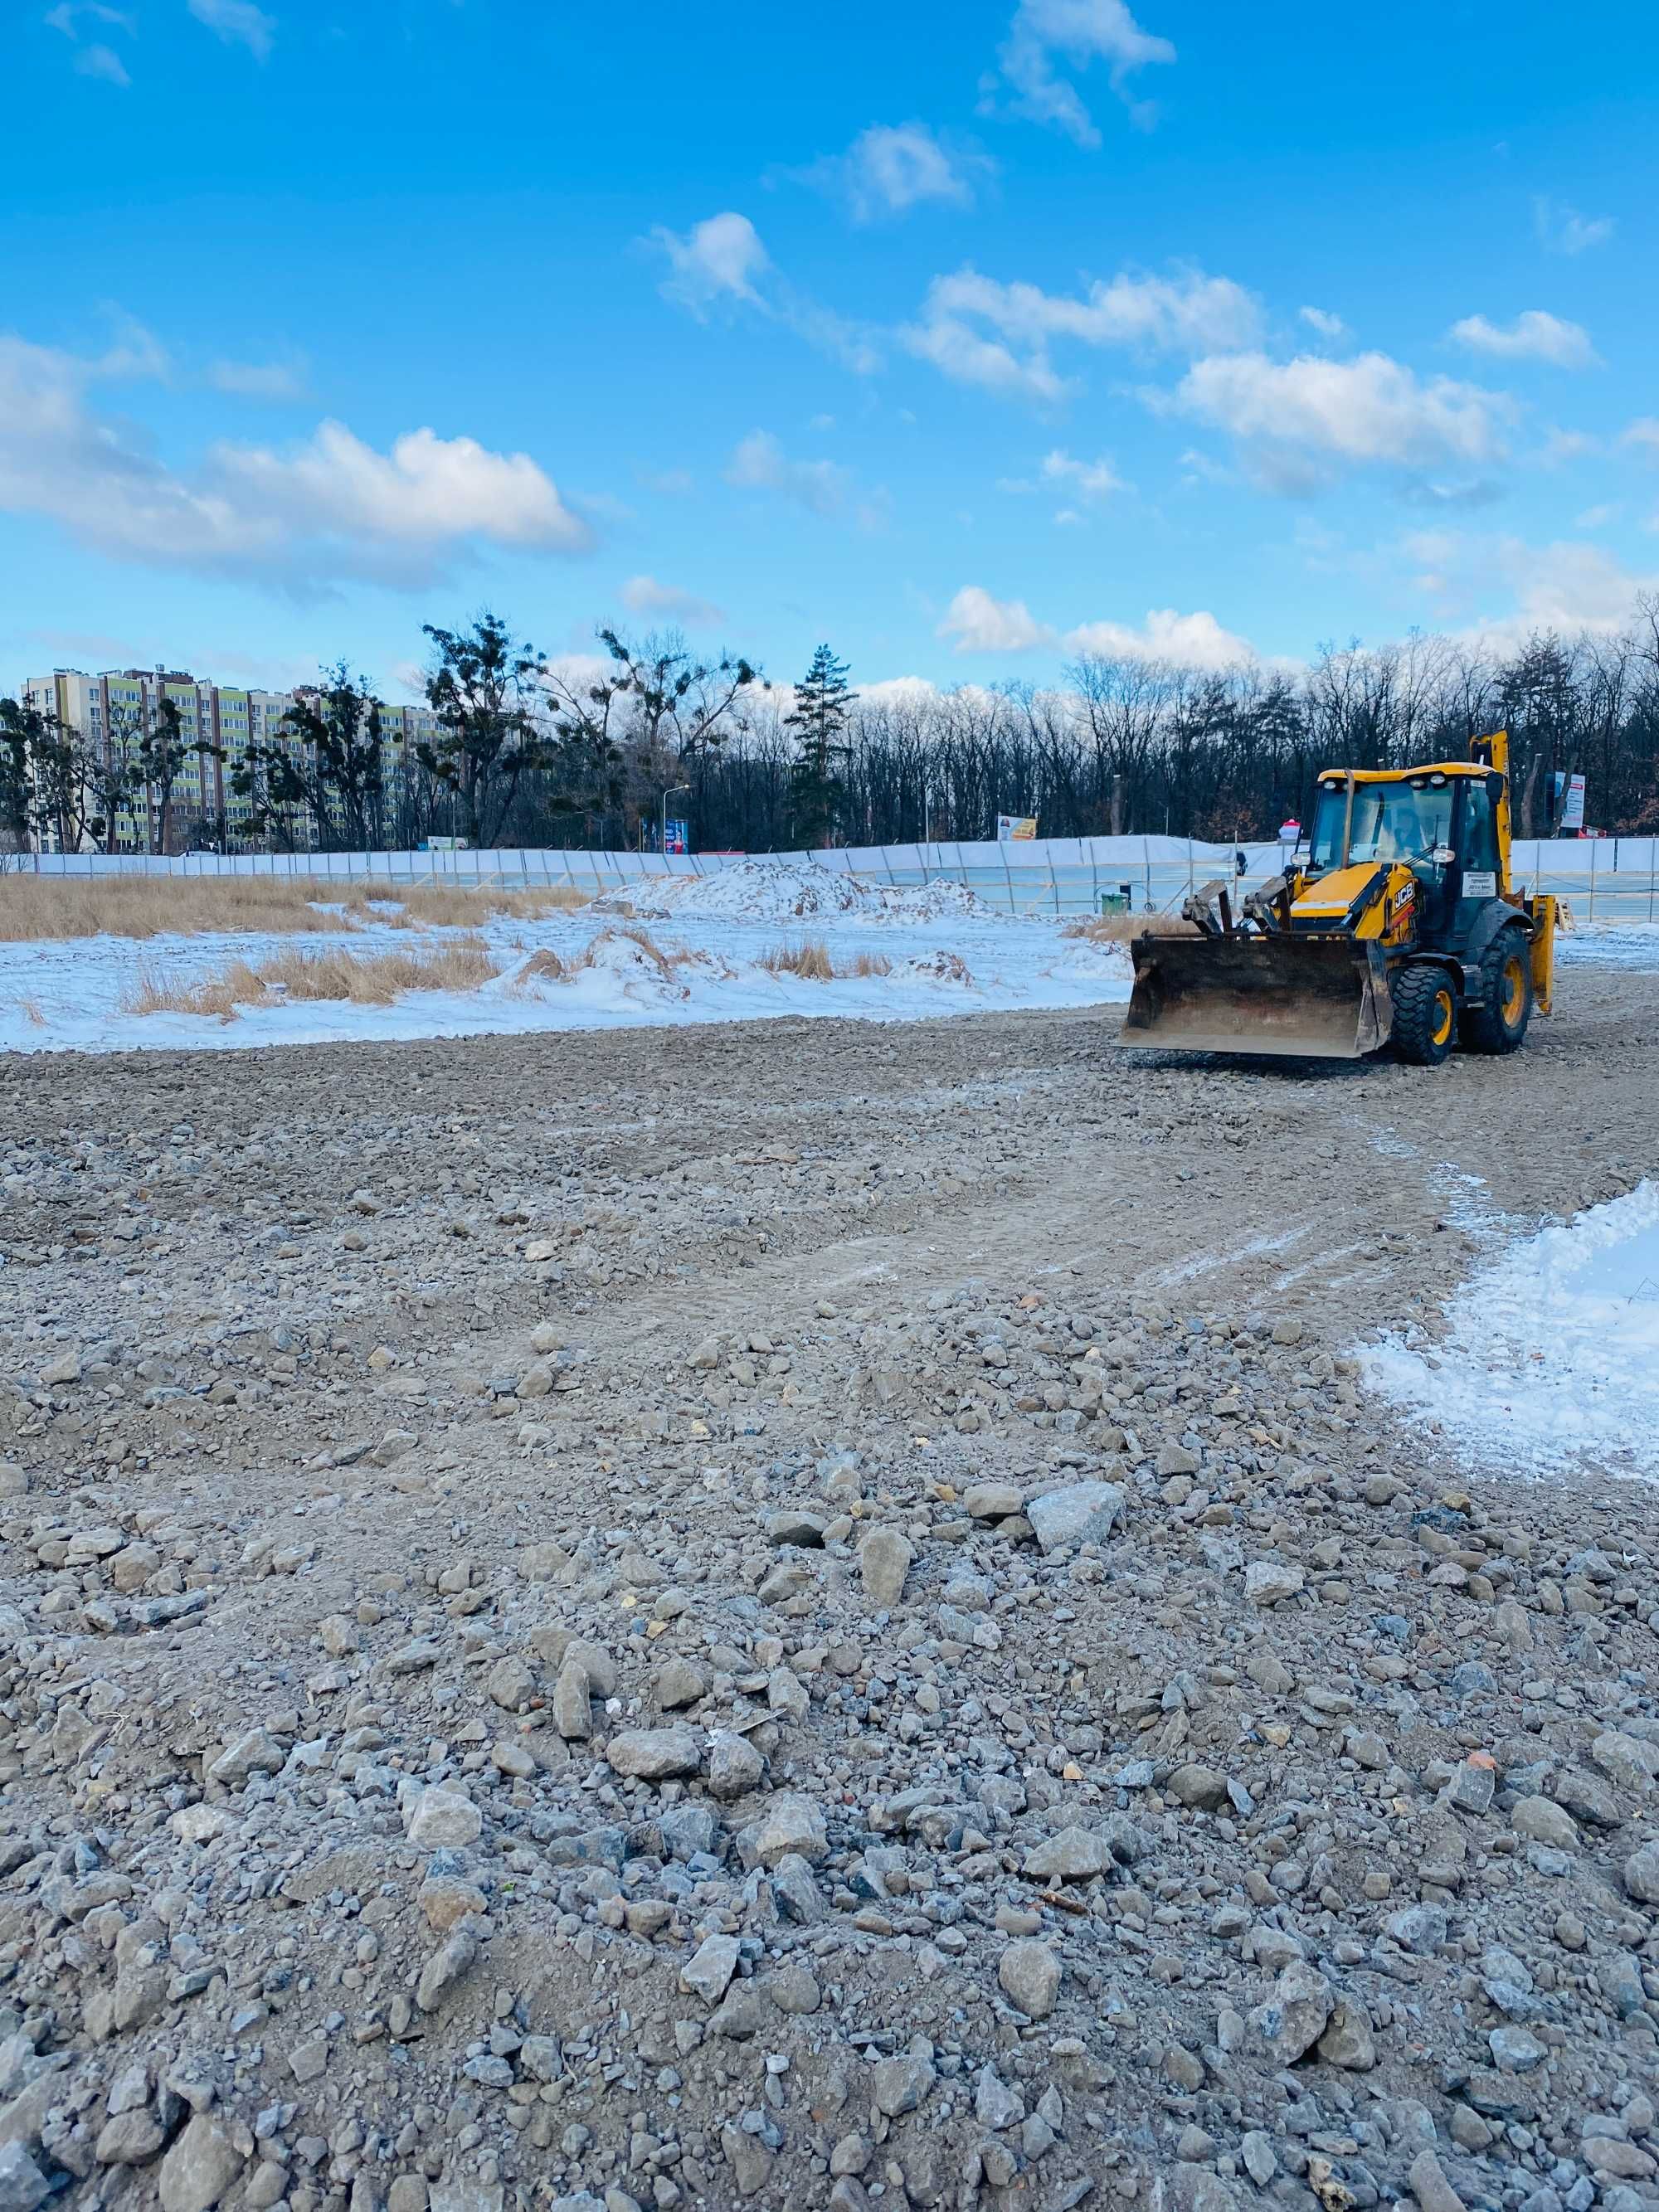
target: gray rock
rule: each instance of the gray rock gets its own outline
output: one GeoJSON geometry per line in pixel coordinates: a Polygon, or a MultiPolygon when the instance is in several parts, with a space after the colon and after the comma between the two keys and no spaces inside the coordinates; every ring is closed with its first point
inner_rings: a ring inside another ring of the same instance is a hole
{"type": "Polygon", "coordinates": [[[0,2212],[33,2212],[52,2193],[52,2186],[35,2161],[21,2143],[13,2141],[0,2147],[0,2212]]]}
{"type": "Polygon", "coordinates": [[[1179,1766],[1167,1779],[1166,1792],[1178,1802],[1191,1808],[1215,1811],[1230,1807],[1231,1802],[1226,1776],[1196,1763],[1179,1766]]]}
{"type": "Polygon", "coordinates": [[[465,1926],[458,1926],[427,1961],[417,1983],[415,2002],[422,2011],[429,2013],[436,2009],[447,1994],[469,1973],[478,1958],[477,1939],[465,1926]]]}
{"type": "Polygon", "coordinates": [[[829,1848],[823,1813],[813,1801],[798,1793],[781,1793],[771,1800],[759,1821],[744,1833],[745,1863],[772,1869],[786,1856],[799,1856],[811,1864],[820,1864],[828,1855],[829,1848]]]}
{"type": "Polygon", "coordinates": [[[1112,1873],[1117,1862],[1111,1847],[1103,1837],[1077,1827],[1070,1827],[1031,1850],[1024,1861],[1024,1873],[1033,1879],[1051,1882],[1084,1881],[1112,1873]]]}
{"type": "Polygon", "coordinates": [[[1289,2066],[1303,2057],[1324,2033],[1333,2011],[1333,1995],[1327,1979],[1313,1966],[1299,1960],[1285,1967],[1279,1976],[1271,1999],[1250,2011],[1249,2023],[1277,2064],[1289,2066]]]}
{"type": "Polygon", "coordinates": [[[1510,1818],[1512,1829],[1522,1837],[1555,1850],[1573,1850],[1579,1845],[1579,1830],[1570,1814],[1550,1799],[1540,1796],[1522,1797],[1512,1808],[1510,1818]]]}
{"type": "Polygon", "coordinates": [[[1490,2032],[1488,2038],[1494,2063],[1502,2073],[1516,2074],[1527,2072],[1543,2063],[1547,2056],[1547,2047],[1522,2027],[1505,2026],[1490,2032]]]}
{"type": "Polygon", "coordinates": [[[1044,1553],[1101,1540],[1109,1535],[1123,1514],[1126,1495],[1121,1486],[1095,1481],[1076,1484],[1045,1493],[1030,1501],[1024,1510],[1042,1549],[1044,1553]]]}
{"type": "Polygon", "coordinates": [[[931,2093],[938,2078],[932,2061],[918,2054],[908,2052],[879,2061],[874,2069],[873,2100],[877,2110],[888,2118],[896,2118],[917,2109],[931,2093]]]}
{"type": "Polygon", "coordinates": [[[725,1802],[746,1795],[759,1786],[765,1773],[765,1763],[759,1751],[744,1736],[730,1730],[717,1730],[710,1736],[707,1781],[710,1794],[725,1802]]]}
{"type": "Polygon", "coordinates": [[[706,1936],[695,1954],[681,1970],[681,1985],[711,2005],[718,2003],[736,1974],[741,1956],[739,1940],[731,1935],[712,1934],[706,1936]]]}
{"type": "Polygon", "coordinates": [[[972,1486],[964,1495],[963,1506],[971,1518],[989,1522],[1000,1521],[1023,1513],[1024,1506],[1022,1493],[1017,1486],[1007,1483],[987,1482],[972,1486]]]}
{"type": "Polygon", "coordinates": [[[906,1579],[914,1559],[914,1547],[900,1530],[878,1528],[865,1536],[859,1547],[860,1569],[865,1591],[872,1607],[886,1611],[901,1602],[906,1579]]]}
{"type": "Polygon", "coordinates": [[[998,1972],[999,1984],[1012,2003],[1031,2020],[1047,2018],[1057,1999],[1062,1976],[1061,1963],[1048,1945],[1037,1940],[1022,1940],[1008,1944],[1000,1957],[998,1972]]]}
{"type": "Polygon", "coordinates": [[[1643,1904],[1659,1905],[1659,1840],[1651,1840],[1644,1844],[1627,1857],[1623,1867],[1623,1880],[1627,1894],[1643,1904]]]}
{"type": "Polygon", "coordinates": [[[1250,1562],[1245,1569],[1245,1595],[1249,1603],[1266,1608],[1287,1601],[1300,1595],[1305,1585],[1305,1576],[1302,1568],[1279,1559],[1267,1559],[1250,1562]]]}
{"type": "Polygon", "coordinates": [[[1027,2115],[1024,2100],[1013,2089],[1005,2084],[989,2063],[985,2064],[977,2078],[975,2104],[975,2118],[979,2125],[998,2131],[1020,2124],[1027,2115]]]}
{"type": "Polygon", "coordinates": [[[606,1747],[606,1759],[614,1771],[627,1777],[654,1782],[696,1775],[702,1765],[702,1742],[699,1734],[689,1726],[677,1725],[663,1729],[623,1731],[611,1738],[606,1747]]]}
{"type": "Polygon", "coordinates": [[[246,2162],[216,2117],[209,2112],[197,2112],[163,2158],[159,2172],[158,2191],[162,2212],[211,2212],[241,2175],[246,2162]]]}

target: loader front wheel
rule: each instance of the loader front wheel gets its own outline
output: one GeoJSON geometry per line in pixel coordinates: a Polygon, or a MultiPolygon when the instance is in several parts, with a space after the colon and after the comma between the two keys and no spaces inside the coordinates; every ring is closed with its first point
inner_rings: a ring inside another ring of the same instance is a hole
{"type": "Polygon", "coordinates": [[[1524,1040],[1533,1008],[1530,947],[1523,930],[1511,926],[1502,930],[1480,962],[1479,988],[1466,1007],[1462,1026],[1462,1042],[1467,1050],[1486,1054],[1507,1054],[1517,1049],[1524,1040]]]}
{"type": "Polygon", "coordinates": [[[1437,1066],[1450,1055],[1457,1034],[1456,997],[1447,971],[1429,962],[1413,962],[1404,966],[1390,981],[1394,1014],[1393,1040],[1397,1057],[1411,1064],[1437,1066]]]}

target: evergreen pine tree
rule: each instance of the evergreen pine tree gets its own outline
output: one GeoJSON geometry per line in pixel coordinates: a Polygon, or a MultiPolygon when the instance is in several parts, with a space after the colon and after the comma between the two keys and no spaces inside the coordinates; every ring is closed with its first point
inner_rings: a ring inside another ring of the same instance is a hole
{"type": "Polygon", "coordinates": [[[831,843],[842,814],[844,795],[844,768],[852,750],[847,735],[849,710],[858,696],[848,683],[848,669],[825,643],[816,650],[809,671],[797,689],[794,708],[784,721],[798,748],[791,770],[792,835],[803,844],[831,843]]]}

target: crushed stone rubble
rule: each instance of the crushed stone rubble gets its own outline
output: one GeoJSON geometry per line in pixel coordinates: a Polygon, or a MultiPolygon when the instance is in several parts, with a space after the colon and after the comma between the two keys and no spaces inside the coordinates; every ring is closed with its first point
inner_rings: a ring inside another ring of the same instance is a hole
{"type": "Polygon", "coordinates": [[[1079,1097],[1139,1120],[1111,1203],[1175,1221],[1188,1175],[1241,1193],[1291,1171],[1241,1077],[1101,1076],[1036,1097],[1030,1071],[1076,1024],[849,1045],[832,1024],[662,1066],[630,1040],[489,1043],[71,1069],[0,1126],[0,2212],[52,2203],[287,2212],[667,2212],[732,2206],[1060,2212],[1078,2205],[1639,2212],[1659,2203],[1659,1544],[1648,1492],[1461,1481],[1362,1396],[1343,1300],[1285,1297],[1043,1233],[1040,1181],[1063,1219],[1079,1097]],[[989,1189],[1010,1200],[996,1235],[940,1225],[989,1189]]]}

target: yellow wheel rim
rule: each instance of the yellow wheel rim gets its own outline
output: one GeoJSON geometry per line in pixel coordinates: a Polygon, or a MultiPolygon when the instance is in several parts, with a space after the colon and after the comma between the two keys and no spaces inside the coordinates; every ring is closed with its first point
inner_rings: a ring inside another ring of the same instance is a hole
{"type": "Polygon", "coordinates": [[[1434,1024],[1431,1040],[1436,1046],[1444,1044],[1450,1037],[1455,1018],[1455,1006],[1450,992],[1443,988],[1437,994],[1434,1004],[1434,1024]]]}
{"type": "Polygon", "coordinates": [[[1518,957],[1511,957],[1504,964],[1502,981],[1502,1016],[1506,1025],[1513,1026],[1518,1019],[1523,1004],[1525,977],[1522,963],[1518,957]]]}

